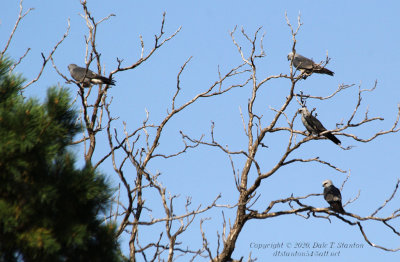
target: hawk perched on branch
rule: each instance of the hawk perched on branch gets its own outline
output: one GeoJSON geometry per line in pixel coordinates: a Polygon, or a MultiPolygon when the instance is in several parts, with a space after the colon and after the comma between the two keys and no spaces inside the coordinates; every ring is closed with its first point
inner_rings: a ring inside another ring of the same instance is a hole
{"type": "Polygon", "coordinates": [[[343,210],[341,199],[342,201],[340,190],[334,186],[331,180],[324,180],[322,184],[324,188],[323,195],[324,193],[324,199],[329,203],[332,210],[339,213],[345,213],[344,208],[343,210]]]}
{"type": "MultiPolygon", "coordinates": [[[[313,73],[326,74],[332,76],[334,75],[334,72],[317,64],[312,60],[301,55],[296,53],[294,56],[292,52],[288,54],[287,59],[289,60],[293,60],[293,66],[302,72],[304,72],[308,75],[310,75],[313,73]]],[[[305,78],[307,77],[306,75],[305,78]]]]}
{"type": "Polygon", "coordinates": [[[83,83],[84,88],[85,87],[89,87],[90,85],[103,84],[111,85],[115,85],[115,81],[111,78],[107,78],[97,74],[90,70],[85,68],[80,67],[75,64],[71,64],[67,66],[73,79],[80,83],[83,83]]]}
{"type": "MultiPolygon", "coordinates": [[[[327,130],[318,119],[311,114],[306,107],[303,107],[298,110],[301,114],[301,119],[303,124],[306,128],[311,134],[319,135],[323,132],[327,130]]],[[[324,136],[336,144],[339,145],[341,144],[341,141],[337,138],[330,132],[327,132],[322,135],[324,136]]]]}

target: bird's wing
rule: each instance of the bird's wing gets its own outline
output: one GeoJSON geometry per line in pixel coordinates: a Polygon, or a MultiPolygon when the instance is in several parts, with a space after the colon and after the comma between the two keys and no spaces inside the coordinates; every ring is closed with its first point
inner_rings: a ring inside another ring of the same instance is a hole
{"type": "Polygon", "coordinates": [[[86,72],[86,68],[80,68],[82,67],[78,68],[79,70],[79,72],[82,78],[84,75],[85,77],[90,79],[98,77],[99,75],[88,69],[86,72]]]}
{"type": "Polygon", "coordinates": [[[88,69],[80,67],[76,67],[71,71],[71,76],[76,80],[78,81],[82,81],[84,77],[87,79],[91,79],[96,77],[99,76],[92,71],[88,69]]]}
{"type": "Polygon", "coordinates": [[[294,60],[293,59],[293,64],[296,68],[301,69],[307,69],[312,70],[314,67],[315,63],[310,59],[298,54],[296,54],[294,60]]]}
{"type": "Polygon", "coordinates": [[[340,201],[342,200],[341,195],[341,193],[339,189],[334,186],[331,186],[331,190],[332,194],[336,197],[335,198],[334,200],[336,201],[340,201]]]}
{"type": "Polygon", "coordinates": [[[324,187],[324,193],[323,191],[324,198],[328,203],[333,201],[333,197],[334,197],[330,190],[330,187],[326,187],[325,189],[324,187]]]}
{"type": "Polygon", "coordinates": [[[326,130],[323,126],[320,121],[311,114],[307,114],[309,115],[303,115],[302,121],[304,119],[303,123],[306,127],[308,131],[311,131],[308,129],[310,128],[312,130],[312,132],[320,134],[319,133],[326,130]],[[310,127],[308,128],[307,126],[309,126],[310,127]]]}
{"type": "Polygon", "coordinates": [[[303,124],[307,130],[307,131],[311,133],[315,133],[315,131],[312,125],[307,121],[307,117],[304,115],[302,115],[301,120],[303,124]]]}
{"type": "Polygon", "coordinates": [[[310,115],[307,119],[307,123],[308,121],[310,125],[314,128],[316,132],[320,133],[326,130],[326,129],[318,119],[311,114],[310,115]]]}
{"type": "Polygon", "coordinates": [[[328,203],[333,202],[337,202],[337,201],[341,202],[342,198],[341,199],[341,194],[339,189],[332,185],[326,188],[324,188],[324,198],[328,203]]]}

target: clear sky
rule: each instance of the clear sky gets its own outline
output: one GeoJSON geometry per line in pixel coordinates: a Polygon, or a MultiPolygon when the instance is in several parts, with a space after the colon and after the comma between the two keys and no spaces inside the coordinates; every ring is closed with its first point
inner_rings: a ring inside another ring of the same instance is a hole
{"type": "MultiPolygon", "coordinates": [[[[112,125],[122,133],[124,120],[131,131],[143,122],[146,108],[150,113],[150,122],[157,123],[164,117],[176,88],[176,76],[182,65],[189,57],[194,56],[182,76],[182,95],[177,101],[182,103],[210,86],[218,77],[218,64],[222,72],[241,63],[241,59],[228,33],[236,26],[243,27],[250,36],[262,25],[261,33],[265,33],[264,45],[266,57],[258,61],[258,80],[270,75],[289,72],[289,63],[285,56],[292,50],[291,34],[285,20],[285,11],[294,25],[300,12],[303,24],[297,38],[296,51],[319,62],[324,59],[328,51],[331,61],[327,67],[335,72],[335,76],[314,75],[298,84],[296,90],[318,96],[330,95],[340,84],[356,84],[329,101],[310,101],[309,107],[316,107],[319,118],[328,129],[351,114],[357,101],[358,84],[365,88],[371,88],[377,79],[379,85],[374,92],[365,94],[357,119],[362,119],[364,110],[369,107],[369,116],[382,116],[384,121],[373,123],[354,129],[354,134],[367,139],[375,132],[390,128],[396,116],[397,105],[400,101],[400,90],[398,81],[400,54],[399,1],[347,1],[343,0],[331,1],[239,1],[235,0],[201,1],[111,1],[89,0],[88,6],[97,21],[111,13],[117,15],[99,26],[97,45],[107,74],[117,66],[117,58],[123,58],[126,65],[137,60],[140,54],[139,34],[143,36],[146,50],[152,48],[154,36],[159,32],[163,12],[166,11],[165,33],[169,35],[182,25],[182,31],[163,47],[148,61],[137,69],[114,75],[118,84],[108,92],[113,98],[112,113],[120,119],[112,125]]],[[[250,221],[241,233],[233,257],[247,257],[250,252],[261,261],[359,261],[398,261],[400,253],[390,253],[368,246],[357,227],[352,227],[333,217],[330,224],[326,219],[311,218],[307,220],[291,215],[265,220],[250,221]],[[277,242],[288,243],[340,242],[363,244],[362,248],[335,248],[340,257],[287,258],[272,256],[276,248],[255,249],[254,243],[268,244],[277,242]]],[[[351,176],[342,193],[344,202],[360,193],[359,200],[345,207],[347,211],[364,216],[369,215],[390,196],[399,177],[399,134],[390,134],[367,144],[358,143],[346,137],[340,137],[344,146],[355,146],[352,150],[343,151],[328,140],[313,141],[305,145],[295,156],[307,158],[318,156],[344,170],[351,170],[351,176]]],[[[66,31],[68,17],[71,24],[69,35],[54,54],[55,63],[62,73],[68,76],[67,64],[74,63],[83,66],[85,49],[84,38],[86,31],[85,22],[78,14],[83,12],[79,1],[66,0],[62,1],[26,0],[23,6],[36,8],[21,22],[7,54],[16,61],[30,47],[30,54],[17,68],[29,81],[35,78],[42,63],[41,52],[47,55],[66,31]]],[[[210,203],[218,194],[222,194],[221,204],[235,204],[237,194],[228,157],[216,149],[202,146],[174,159],[154,161],[149,168],[152,173],[159,171],[163,174],[160,179],[171,193],[181,195],[181,204],[185,196],[192,196],[193,206],[210,203]]],[[[243,130],[239,109],[246,110],[251,89],[250,84],[220,97],[200,101],[171,121],[161,142],[160,151],[172,154],[182,147],[179,130],[194,137],[205,134],[208,139],[211,121],[215,122],[215,135],[218,141],[234,150],[245,150],[248,144],[243,130]]],[[[322,181],[330,178],[338,187],[347,176],[324,166],[313,164],[296,164],[283,168],[269,179],[263,182],[257,193],[261,195],[256,207],[265,208],[271,200],[322,192],[322,181]]],[[[267,119],[272,115],[269,106],[279,108],[290,87],[288,80],[276,80],[263,86],[255,106],[258,113],[267,119]]],[[[263,142],[270,147],[260,152],[257,160],[263,164],[263,172],[269,170],[287,142],[287,135],[268,135],[263,142]]],[[[26,94],[43,98],[47,87],[58,84],[69,86],[72,94],[76,95],[76,86],[66,84],[49,63],[40,80],[28,88],[26,94]]],[[[0,48],[2,49],[14,25],[19,9],[17,1],[4,1],[0,10],[0,48]]],[[[372,242],[391,248],[400,247],[400,239],[376,223],[364,223],[366,230],[372,242]]],[[[215,244],[216,230],[222,230],[221,208],[201,216],[213,218],[204,226],[211,243],[215,244]]],[[[197,244],[201,243],[198,218],[194,223],[194,230],[184,235],[182,241],[197,244]]],[[[399,194],[381,215],[387,215],[399,208],[399,194]]],[[[111,181],[117,183],[109,162],[99,168],[109,176],[111,181]]],[[[326,202],[320,197],[305,202],[318,207],[327,207],[326,202]]],[[[236,38],[247,54],[250,48],[237,29],[236,38]]],[[[107,152],[107,142],[98,142],[97,157],[107,152]]],[[[243,158],[234,158],[236,168],[242,170],[243,158]]],[[[287,112],[292,116],[297,108],[294,103],[287,112]]],[[[297,118],[295,128],[303,130],[302,122],[297,118]]],[[[233,211],[225,210],[225,215],[233,220],[233,211]]]]}

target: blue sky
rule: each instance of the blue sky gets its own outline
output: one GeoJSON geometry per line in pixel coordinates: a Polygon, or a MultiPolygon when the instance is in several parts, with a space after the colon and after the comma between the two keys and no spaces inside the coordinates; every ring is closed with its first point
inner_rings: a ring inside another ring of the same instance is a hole
{"type": "MultiPolygon", "coordinates": [[[[146,108],[150,113],[150,122],[158,123],[165,115],[176,88],[176,76],[182,65],[189,57],[194,56],[182,76],[182,93],[177,102],[182,103],[208,87],[217,79],[218,65],[222,72],[242,62],[229,34],[235,26],[243,27],[250,36],[262,25],[261,33],[265,33],[264,46],[266,57],[258,61],[258,80],[270,75],[289,72],[289,64],[285,56],[291,51],[291,35],[285,20],[285,11],[292,23],[296,24],[299,12],[303,23],[297,38],[296,51],[317,61],[323,60],[328,52],[331,60],[327,67],[335,72],[335,76],[314,75],[298,84],[296,89],[317,96],[326,96],[333,92],[339,84],[356,84],[353,88],[347,89],[330,101],[309,101],[309,107],[316,107],[319,118],[328,129],[351,114],[357,101],[358,84],[363,88],[371,88],[377,79],[379,85],[374,92],[365,94],[357,119],[361,119],[367,107],[371,116],[382,116],[385,121],[368,124],[353,131],[360,137],[367,138],[375,132],[390,128],[396,116],[397,105],[400,101],[400,90],[398,86],[400,31],[398,25],[399,1],[306,1],[197,1],[107,1],[91,0],[88,5],[94,17],[99,19],[111,13],[117,15],[99,26],[97,46],[107,73],[117,67],[116,57],[123,58],[127,65],[136,61],[140,54],[139,34],[143,36],[146,50],[151,50],[155,33],[159,32],[162,15],[166,11],[165,33],[172,34],[180,25],[183,29],[175,38],[159,49],[153,57],[137,69],[116,74],[117,85],[108,92],[113,98],[112,111],[119,119],[113,126],[122,132],[124,120],[130,130],[134,130],[143,122],[146,108]]],[[[346,137],[340,137],[344,146],[354,145],[353,150],[343,151],[328,140],[310,141],[293,156],[308,158],[317,156],[345,170],[351,170],[351,176],[342,193],[345,202],[361,191],[360,198],[345,209],[363,216],[370,214],[390,196],[399,176],[399,134],[390,134],[367,144],[357,143],[346,137]]],[[[35,78],[42,63],[41,52],[47,55],[66,30],[68,17],[71,23],[70,34],[54,54],[55,64],[63,74],[69,76],[67,65],[73,63],[84,65],[84,35],[86,31],[85,22],[79,15],[82,11],[79,1],[39,1],[25,0],[24,8],[35,8],[21,23],[7,53],[15,61],[30,47],[29,56],[15,69],[29,80],[35,78]]],[[[255,249],[250,247],[251,243],[337,242],[365,244],[362,249],[339,249],[341,262],[352,260],[373,261],[380,259],[393,262],[400,255],[369,247],[358,230],[332,217],[332,224],[325,220],[313,218],[306,220],[297,216],[282,216],[274,219],[250,221],[241,233],[233,257],[247,257],[250,252],[261,261],[310,261],[310,258],[290,258],[274,257],[272,249],[255,249]]],[[[221,192],[221,203],[232,204],[237,200],[237,194],[228,157],[216,149],[202,146],[174,159],[154,161],[149,168],[155,173],[159,171],[163,174],[160,179],[170,192],[181,195],[180,203],[184,203],[184,197],[191,195],[194,205],[209,203],[221,192]]],[[[251,90],[250,84],[217,98],[203,99],[170,121],[160,142],[160,152],[173,153],[182,147],[179,130],[195,138],[204,133],[208,139],[211,121],[215,122],[215,136],[221,144],[228,145],[233,150],[246,149],[247,141],[243,131],[239,108],[246,110],[251,90]]],[[[346,176],[324,166],[313,164],[296,164],[283,168],[269,179],[263,182],[257,193],[261,195],[257,205],[261,211],[270,201],[291,196],[322,192],[321,182],[329,178],[339,187],[346,176]]],[[[290,88],[288,80],[274,80],[262,87],[255,105],[257,112],[265,117],[265,124],[271,116],[269,106],[279,108],[290,88]]],[[[270,147],[259,152],[258,159],[265,173],[274,164],[287,140],[287,134],[266,136],[264,143],[270,147]]],[[[72,96],[76,95],[76,86],[66,84],[49,63],[38,82],[28,88],[26,94],[42,98],[47,87],[58,83],[70,87],[72,96]]],[[[19,8],[16,1],[6,1],[0,11],[0,48],[2,49],[15,22],[19,8]]],[[[364,223],[372,242],[392,248],[400,247],[400,240],[376,223],[364,223]]],[[[222,231],[221,208],[204,215],[213,219],[204,224],[211,243],[215,244],[216,230],[222,231]]],[[[196,220],[193,230],[184,235],[182,241],[195,244],[201,241],[196,220]]],[[[249,47],[237,29],[235,36],[246,54],[250,51],[249,47]]],[[[99,168],[116,183],[109,161],[99,168]]],[[[399,195],[382,215],[386,215],[399,208],[399,195]]],[[[317,207],[326,207],[326,202],[320,197],[306,202],[317,207]]],[[[98,144],[97,158],[107,150],[107,142],[98,144]]],[[[242,170],[244,158],[234,157],[235,167],[242,170]]],[[[311,258],[311,261],[337,261],[337,257],[311,258]]],[[[287,111],[293,115],[298,106],[294,103],[287,111]]],[[[303,130],[300,119],[296,119],[295,128],[303,130]]],[[[233,219],[233,211],[225,209],[225,215],[233,219]]]]}

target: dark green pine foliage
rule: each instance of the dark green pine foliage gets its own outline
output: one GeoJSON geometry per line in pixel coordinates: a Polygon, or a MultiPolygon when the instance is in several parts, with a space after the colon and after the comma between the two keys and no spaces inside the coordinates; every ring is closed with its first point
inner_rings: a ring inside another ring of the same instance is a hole
{"type": "Polygon", "coordinates": [[[118,244],[115,238],[115,226],[102,223],[99,215],[106,209],[110,193],[110,189],[103,176],[97,173],[89,166],[82,169],[75,168],[76,161],[67,147],[79,129],[76,123],[76,112],[71,109],[70,100],[67,90],[58,88],[49,88],[44,105],[33,99],[25,100],[19,91],[23,80],[19,77],[9,74],[10,60],[0,61],[0,262],[25,261],[52,261],[122,261],[118,244]]]}

